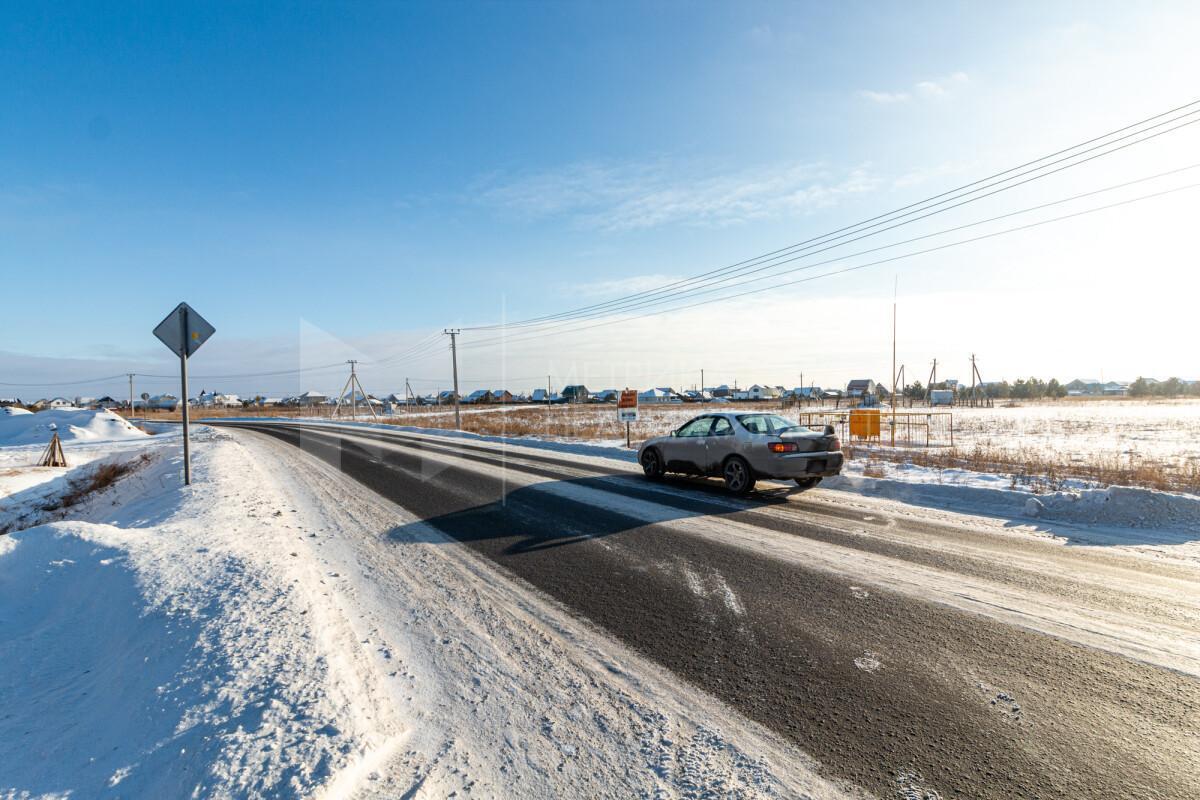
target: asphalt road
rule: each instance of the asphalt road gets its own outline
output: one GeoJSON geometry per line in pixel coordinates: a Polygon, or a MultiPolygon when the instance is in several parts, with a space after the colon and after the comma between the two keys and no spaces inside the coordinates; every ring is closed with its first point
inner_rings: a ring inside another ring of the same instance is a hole
{"type": "Polygon", "coordinates": [[[403,434],[342,431],[316,426],[246,423],[236,425],[302,448],[419,516],[428,525],[477,552],[668,669],[793,742],[813,756],[828,777],[858,785],[882,797],[915,796],[932,789],[945,798],[1200,798],[1200,678],[1154,662],[1175,657],[1168,645],[1141,658],[1039,631],[1060,622],[1056,602],[1099,615],[1134,614],[1148,629],[1186,632],[1196,626],[1200,583],[1189,569],[959,528],[946,522],[872,514],[779,489],[738,501],[700,480],[651,485],[618,466],[598,466],[567,456],[507,452],[493,445],[403,434]],[[1047,604],[1037,613],[1007,607],[980,614],[920,596],[919,582],[934,574],[1032,596],[1047,604]],[[915,576],[905,591],[769,551],[789,544],[859,555],[864,562],[882,559],[915,576]],[[765,548],[746,545],[757,537],[765,548]]]}

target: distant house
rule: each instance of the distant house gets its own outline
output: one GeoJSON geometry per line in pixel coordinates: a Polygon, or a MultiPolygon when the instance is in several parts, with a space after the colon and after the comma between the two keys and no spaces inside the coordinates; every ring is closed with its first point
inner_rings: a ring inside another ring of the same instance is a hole
{"type": "Polygon", "coordinates": [[[101,409],[114,409],[123,407],[124,403],[115,399],[110,396],[103,396],[92,401],[90,405],[94,408],[101,409]]]}
{"type": "Polygon", "coordinates": [[[509,404],[513,402],[514,398],[513,394],[509,391],[501,388],[502,389],[494,389],[490,390],[489,395],[490,398],[489,402],[499,404],[509,404]]]}
{"type": "Polygon", "coordinates": [[[734,391],[727,385],[723,385],[710,389],[710,393],[713,398],[730,398],[734,391]]]}
{"type": "Polygon", "coordinates": [[[75,407],[71,401],[61,397],[56,397],[47,401],[44,407],[50,409],[62,409],[75,407]]]}
{"type": "Polygon", "coordinates": [[[563,402],[563,399],[556,393],[548,392],[548,390],[539,388],[533,391],[530,396],[530,402],[543,404],[548,403],[553,404],[563,402]]]}
{"type": "Polygon", "coordinates": [[[466,404],[485,404],[491,402],[490,398],[491,392],[487,389],[478,389],[473,391],[463,398],[462,402],[466,404]]]}
{"type": "Polygon", "coordinates": [[[803,400],[817,400],[821,399],[823,393],[821,387],[815,386],[809,386],[807,387],[796,387],[785,391],[784,395],[790,397],[803,400]]]}
{"type": "Polygon", "coordinates": [[[96,398],[88,396],[78,396],[74,398],[73,405],[79,408],[95,408],[96,398]]]}
{"type": "Polygon", "coordinates": [[[846,396],[850,398],[865,398],[869,396],[873,397],[878,394],[878,385],[874,380],[868,379],[853,379],[847,385],[846,392],[846,396]]]}
{"type": "Polygon", "coordinates": [[[225,408],[242,407],[242,402],[237,395],[216,393],[217,392],[203,392],[197,397],[196,404],[202,407],[215,408],[225,408]]]}
{"type": "Polygon", "coordinates": [[[591,398],[592,402],[603,403],[615,403],[619,398],[620,392],[615,389],[605,389],[593,394],[591,398]]]}
{"type": "Polygon", "coordinates": [[[22,401],[18,398],[0,398],[0,407],[16,407],[23,406],[22,401]]]}
{"type": "Polygon", "coordinates": [[[440,405],[453,404],[456,399],[456,393],[452,390],[443,390],[438,393],[436,400],[437,404],[440,405]]]}
{"type": "Polygon", "coordinates": [[[562,391],[562,396],[565,401],[569,403],[587,403],[589,398],[589,393],[585,385],[567,385],[562,391]]]}
{"type": "Polygon", "coordinates": [[[260,407],[275,407],[284,405],[285,403],[284,398],[274,397],[268,397],[258,396],[253,400],[253,405],[260,407]]]}
{"type": "Polygon", "coordinates": [[[746,399],[756,401],[761,400],[776,399],[780,397],[780,391],[777,387],[766,385],[754,384],[746,392],[746,399]]]}
{"type": "Polygon", "coordinates": [[[659,404],[682,403],[682,398],[669,387],[657,387],[640,392],[638,395],[639,404],[659,404]]]}
{"type": "Polygon", "coordinates": [[[929,393],[929,401],[931,406],[938,406],[942,405],[951,406],[955,405],[955,392],[951,389],[932,389],[929,393]]]}
{"type": "Polygon", "coordinates": [[[328,396],[318,392],[312,391],[307,391],[295,398],[297,405],[308,407],[322,405],[329,400],[328,396]]]}
{"type": "Polygon", "coordinates": [[[159,410],[174,411],[178,409],[179,403],[179,398],[171,394],[162,394],[151,397],[142,403],[143,406],[150,409],[159,410]]]}

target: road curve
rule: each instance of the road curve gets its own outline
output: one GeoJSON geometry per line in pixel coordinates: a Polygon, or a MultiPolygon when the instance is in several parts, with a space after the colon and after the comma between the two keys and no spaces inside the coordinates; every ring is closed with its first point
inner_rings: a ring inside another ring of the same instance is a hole
{"type": "Polygon", "coordinates": [[[926,790],[963,798],[1195,798],[1200,796],[1200,683],[1191,667],[1200,608],[1200,582],[1196,571],[958,528],[949,524],[858,513],[811,497],[768,492],[748,501],[733,500],[696,481],[653,487],[623,468],[445,438],[304,424],[228,423],[303,449],[371,488],[659,663],[811,753],[828,777],[861,786],[882,797],[919,796],[926,790]],[[969,587],[980,608],[952,601],[954,580],[969,587]]]}

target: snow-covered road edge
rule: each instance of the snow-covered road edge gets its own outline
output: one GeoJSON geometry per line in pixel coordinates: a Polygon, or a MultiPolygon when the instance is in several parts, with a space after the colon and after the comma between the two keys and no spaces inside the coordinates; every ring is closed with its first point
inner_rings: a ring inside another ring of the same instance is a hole
{"type": "Polygon", "coordinates": [[[401,796],[680,797],[700,789],[722,797],[835,797],[846,793],[817,778],[807,756],[620,646],[321,462],[252,434],[223,432],[201,428],[194,450],[195,486],[180,488],[178,436],[164,435],[146,444],[154,464],[113,487],[80,518],[0,537],[0,791],[0,796],[401,796]]]}
{"type": "MultiPolygon", "coordinates": [[[[864,475],[865,461],[848,461],[842,475],[822,481],[820,490],[894,502],[911,506],[998,521],[1014,532],[1029,531],[1053,536],[1072,543],[1125,547],[1200,563],[1200,496],[1135,487],[1072,488],[1061,491],[1036,493],[1013,483],[1013,476],[956,469],[937,469],[904,464],[877,465],[885,471],[883,478],[864,475]]],[[[354,421],[331,422],[327,419],[246,418],[242,421],[293,423],[416,434],[573,456],[585,461],[617,465],[636,472],[636,452],[609,442],[565,441],[526,437],[504,437],[433,428],[354,421]]]]}

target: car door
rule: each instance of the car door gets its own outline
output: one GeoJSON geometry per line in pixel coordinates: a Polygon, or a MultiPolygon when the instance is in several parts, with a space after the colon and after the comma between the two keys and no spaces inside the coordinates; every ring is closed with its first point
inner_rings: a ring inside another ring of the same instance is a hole
{"type": "Polygon", "coordinates": [[[707,457],[706,448],[706,440],[712,425],[712,418],[705,416],[694,419],[683,425],[669,441],[664,443],[665,457],[668,469],[674,471],[703,471],[707,457]]]}
{"type": "Polygon", "coordinates": [[[706,438],[706,453],[704,467],[706,472],[713,473],[718,472],[726,457],[735,451],[736,439],[734,435],[734,429],[730,420],[724,417],[715,417],[709,434],[706,438]]]}

